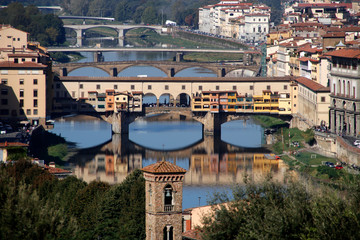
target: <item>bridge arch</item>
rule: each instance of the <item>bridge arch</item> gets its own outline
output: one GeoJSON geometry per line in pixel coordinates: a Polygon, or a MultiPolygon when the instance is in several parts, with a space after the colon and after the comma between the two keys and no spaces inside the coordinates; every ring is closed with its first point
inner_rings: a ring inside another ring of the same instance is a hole
{"type": "MultiPolygon", "coordinates": [[[[216,77],[217,75],[216,69],[217,71],[217,69],[209,67],[201,66],[196,63],[195,63],[191,66],[180,66],[176,67],[176,71],[174,68],[174,77],[184,77],[188,76],[188,72],[194,70],[195,72],[197,71],[203,75],[201,76],[204,76],[204,72],[208,74],[210,76],[205,76],[208,77],[216,77]],[[202,70],[203,72],[201,72],[202,70]]],[[[195,75],[194,77],[196,77],[195,75]]],[[[193,73],[192,74],[193,76],[193,73]]]]}
{"type": "Polygon", "coordinates": [[[156,77],[165,77],[168,75],[167,74],[164,70],[164,68],[159,67],[154,64],[146,64],[138,65],[137,63],[133,63],[123,67],[118,67],[117,70],[117,76],[121,77],[126,75],[127,76],[131,76],[136,77],[140,75],[147,75],[145,76],[151,75],[153,78],[155,74],[156,77]],[[146,72],[151,70],[151,68],[155,69],[158,71],[153,73],[148,72],[146,72]],[[135,71],[131,70],[131,68],[135,69],[135,71]],[[146,69],[143,68],[146,67],[146,69]]]}
{"type": "MultiPolygon", "coordinates": [[[[109,72],[109,70],[100,66],[91,66],[83,67],[85,66],[80,66],[78,67],[66,68],[62,70],[67,72],[65,73],[67,74],[62,73],[63,76],[66,76],[70,74],[70,73],[74,74],[74,71],[81,69],[86,69],[90,72],[96,69],[97,70],[96,73],[98,74],[92,74],[95,75],[103,75],[98,77],[107,77],[112,75],[109,72]],[[102,73],[106,73],[107,74],[102,74],[102,73]],[[101,74],[100,72],[99,70],[101,70],[101,74]]],[[[78,76],[84,76],[82,75],[84,74],[80,75],[78,76]]],[[[75,72],[75,76],[77,76],[76,74],[75,72]]]]}
{"type": "Polygon", "coordinates": [[[182,107],[180,106],[185,107],[191,106],[191,96],[189,94],[185,93],[181,93],[176,96],[176,105],[182,107]]]}

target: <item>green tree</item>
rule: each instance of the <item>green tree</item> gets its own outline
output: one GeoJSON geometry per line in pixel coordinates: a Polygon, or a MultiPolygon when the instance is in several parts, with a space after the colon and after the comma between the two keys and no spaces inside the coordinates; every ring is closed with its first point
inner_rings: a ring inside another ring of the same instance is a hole
{"type": "Polygon", "coordinates": [[[147,7],[144,11],[141,18],[143,23],[146,24],[154,24],[158,23],[158,16],[154,8],[152,7],[147,7]]]}

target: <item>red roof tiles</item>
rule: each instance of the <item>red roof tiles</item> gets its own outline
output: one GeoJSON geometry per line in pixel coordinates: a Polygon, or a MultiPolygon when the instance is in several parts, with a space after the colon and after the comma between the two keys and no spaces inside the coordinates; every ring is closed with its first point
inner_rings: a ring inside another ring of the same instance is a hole
{"type": "Polygon", "coordinates": [[[142,167],[142,171],[150,173],[186,173],[186,170],[176,165],[166,161],[161,161],[150,165],[143,168],[142,167]]]}
{"type": "Polygon", "coordinates": [[[338,50],[332,51],[324,54],[324,55],[329,56],[335,57],[352,58],[360,59],[360,49],[340,49],[338,50]]]}
{"type": "Polygon", "coordinates": [[[330,92],[330,88],[324,86],[316,82],[304,77],[298,77],[300,78],[296,78],[296,80],[299,84],[303,85],[311,90],[315,92],[330,92]]]}

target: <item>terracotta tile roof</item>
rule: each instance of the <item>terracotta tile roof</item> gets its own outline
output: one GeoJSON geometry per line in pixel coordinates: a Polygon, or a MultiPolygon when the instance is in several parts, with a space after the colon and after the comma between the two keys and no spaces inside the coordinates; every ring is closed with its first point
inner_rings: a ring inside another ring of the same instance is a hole
{"type": "Polygon", "coordinates": [[[53,167],[47,166],[49,165],[44,165],[44,169],[45,169],[51,174],[65,174],[63,173],[69,174],[72,172],[64,169],[53,167]]]}
{"type": "Polygon", "coordinates": [[[342,37],[341,38],[345,37],[346,33],[345,35],[345,32],[329,32],[331,33],[327,33],[322,36],[324,39],[324,37],[329,38],[338,38],[342,37]]]}
{"type": "Polygon", "coordinates": [[[5,62],[0,62],[0,68],[46,68],[46,65],[45,65],[38,63],[28,62],[20,63],[16,63],[7,61],[5,62]]]}
{"type": "Polygon", "coordinates": [[[200,240],[202,239],[200,234],[199,230],[193,229],[191,230],[189,230],[185,232],[182,234],[183,238],[183,239],[196,240],[200,240]]]}
{"type": "Polygon", "coordinates": [[[335,57],[352,58],[360,59],[360,49],[340,49],[338,50],[332,51],[324,54],[324,55],[329,56],[335,57]]]}
{"type": "Polygon", "coordinates": [[[142,167],[142,171],[152,173],[186,173],[186,170],[176,165],[166,161],[161,161],[150,165],[143,168],[142,167]]]}
{"type": "Polygon", "coordinates": [[[300,78],[296,78],[296,80],[299,84],[303,85],[311,90],[315,92],[330,92],[330,88],[329,87],[325,87],[322,85],[316,82],[304,77],[298,77],[300,78]]]}
{"type": "Polygon", "coordinates": [[[0,142],[0,148],[9,147],[28,147],[29,145],[24,143],[18,142],[0,142]]]}

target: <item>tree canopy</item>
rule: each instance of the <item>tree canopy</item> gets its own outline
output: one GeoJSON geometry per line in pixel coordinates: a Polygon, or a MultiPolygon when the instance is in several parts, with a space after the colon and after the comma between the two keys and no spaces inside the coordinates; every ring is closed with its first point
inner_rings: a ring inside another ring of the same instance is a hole
{"type": "Polygon", "coordinates": [[[144,179],[140,170],[135,171],[127,177],[123,183],[111,186],[107,183],[96,181],[88,184],[74,177],[68,177],[63,180],[58,180],[41,168],[22,159],[11,164],[0,164],[0,239],[145,239],[145,188],[144,179]]]}
{"type": "Polygon", "coordinates": [[[0,10],[0,23],[5,24],[9,24],[15,28],[28,32],[31,35],[29,40],[34,41],[38,41],[44,46],[54,45],[58,45],[64,43],[66,39],[62,20],[53,14],[42,14],[34,5],[30,5],[25,7],[19,2],[13,2],[8,5],[8,7],[0,10]]]}
{"type": "Polygon", "coordinates": [[[290,181],[286,183],[279,183],[272,181],[266,181],[262,184],[249,182],[244,186],[239,186],[235,188],[233,194],[234,198],[229,204],[214,208],[214,213],[204,219],[203,235],[203,239],[321,239],[356,239],[360,234],[359,185],[359,180],[356,180],[355,186],[347,189],[347,195],[343,194],[338,190],[331,189],[328,187],[320,185],[315,186],[307,183],[300,183],[297,181],[290,181]]]}

